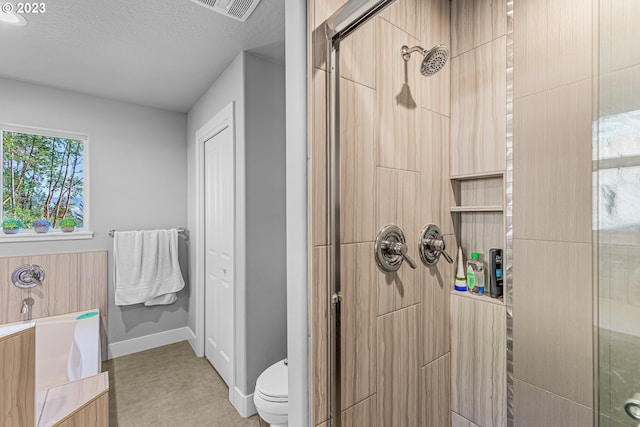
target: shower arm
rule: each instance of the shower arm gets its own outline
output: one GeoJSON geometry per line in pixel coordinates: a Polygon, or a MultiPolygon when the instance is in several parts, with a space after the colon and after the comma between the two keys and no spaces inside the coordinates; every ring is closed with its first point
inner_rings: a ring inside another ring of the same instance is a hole
{"type": "Polygon", "coordinates": [[[401,50],[402,57],[405,61],[409,60],[412,53],[416,52],[420,52],[420,54],[424,57],[426,54],[426,50],[419,46],[415,46],[410,48],[408,46],[404,45],[401,50]]]}

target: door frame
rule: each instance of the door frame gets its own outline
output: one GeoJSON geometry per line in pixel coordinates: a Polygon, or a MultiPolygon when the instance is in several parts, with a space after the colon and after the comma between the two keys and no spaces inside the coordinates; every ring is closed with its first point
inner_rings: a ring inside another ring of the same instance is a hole
{"type": "MultiPolygon", "coordinates": [[[[194,238],[195,246],[195,283],[196,319],[195,324],[196,346],[195,351],[197,356],[204,357],[205,353],[205,255],[205,187],[204,183],[205,175],[205,143],[213,137],[227,128],[231,129],[234,151],[234,175],[233,179],[234,187],[233,193],[234,217],[236,216],[236,156],[235,102],[231,101],[217,113],[195,133],[195,163],[196,175],[195,190],[196,194],[195,201],[195,234],[194,238]]],[[[233,403],[236,380],[236,349],[237,345],[236,322],[237,285],[236,280],[237,256],[234,244],[233,293],[232,319],[230,319],[233,338],[233,343],[230,356],[232,363],[232,367],[229,388],[229,399],[233,403]]],[[[233,237],[237,241],[236,229],[233,237]]],[[[234,219],[234,228],[236,227],[234,219]]]]}

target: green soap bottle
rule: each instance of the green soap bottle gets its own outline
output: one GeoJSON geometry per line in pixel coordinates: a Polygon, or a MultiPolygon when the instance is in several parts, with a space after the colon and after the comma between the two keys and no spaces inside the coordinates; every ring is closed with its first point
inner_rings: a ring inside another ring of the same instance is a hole
{"type": "Polygon", "coordinates": [[[478,252],[472,252],[471,257],[467,262],[467,285],[470,292],[478,294],[484,294],[484,267],[478,252]]]}

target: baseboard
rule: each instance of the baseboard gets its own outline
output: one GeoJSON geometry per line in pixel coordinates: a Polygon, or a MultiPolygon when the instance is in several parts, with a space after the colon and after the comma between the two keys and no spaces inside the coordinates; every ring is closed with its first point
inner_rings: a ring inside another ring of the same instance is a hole
{"type": "Polygon", "coordinates": [[[246,418],[251,416],[257,413],[255,406],[253,397],[253,393],[246,395],[242,394],[238,388],[234,386],[234,391],[233,396],[232,403],[234,407],[242,417],[246,418]]]}
{"type": "Polygon", "coordinates": [[[182,327],[174,329],[131,339],[117,342],[109,344],[108,349],[108,358],[110,359],[127,355],[186,340],[195,342],[195,336],[189,327],[182,327]]]}
{"type": "Polygon", "coordinates": [[[187,327],[189,335],[188,341],[192,349],[196,355],[196,356],[200,357],[204,357],[204,353],[198,351],[198,345],[197,338],[195,334],[191,328],[187,327]]]}

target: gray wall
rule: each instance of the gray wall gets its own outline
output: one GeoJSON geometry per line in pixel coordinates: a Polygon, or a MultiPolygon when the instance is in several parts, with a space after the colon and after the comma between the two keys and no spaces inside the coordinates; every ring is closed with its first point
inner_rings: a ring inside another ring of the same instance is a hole
{"type": "MultiPolygon", "coordinates": [[[[286,356],[286,285],[285,244],[285,170],[284,67],[243,51],[236,58],[189,112],[187,128],[188,140],[188,184],[189,226],[195,228],[195,163],[195,132],[231,101],[235,101],[236,139],[236,279],[235,335],[236,343],[236,386],[245,396],[253,392],[257,376],[272,363],[286,356]]],[[[195,295],[191,295],[189,316],[189,327],[196,332],[195,295]]],[[[191,276],[196,273],[193,259],[190,265],[191,276]]]]}
{"type": "Polygon", "coordinates": [[[264,369],[286,356],[286,267],[285,134],[285,88],[284,67],[247,53],[245,58],[246,144],[245,152],[246,166],[246,241],[247,288],[246,293],[247,339],[247,392],[252,392],[257,378],[264,369]]]}
{"type": "MultiPolygon", "coordinates": [[[[186,326],[189,293],[188,286],[180,292],[178,301],[169,306],[147,308],[140,305],[125,307],[115,307],[113,296],[112,239],[106,233],[113,228],[121,230],[176,227],[186,225],[187,216],[186,179],[186,115],[104,99],[56,89],[0,78],[0,123],[5,123],[78,132],[89,135],[90,220],[94,238],[90,240],[12,243],[0,244],[0,256],[99,250],[109,250],[108,287],[109,343],[115,342],[186,326]]],[[[186,255],[186,246],[181,242],[181,254],[186,255]]]]}

